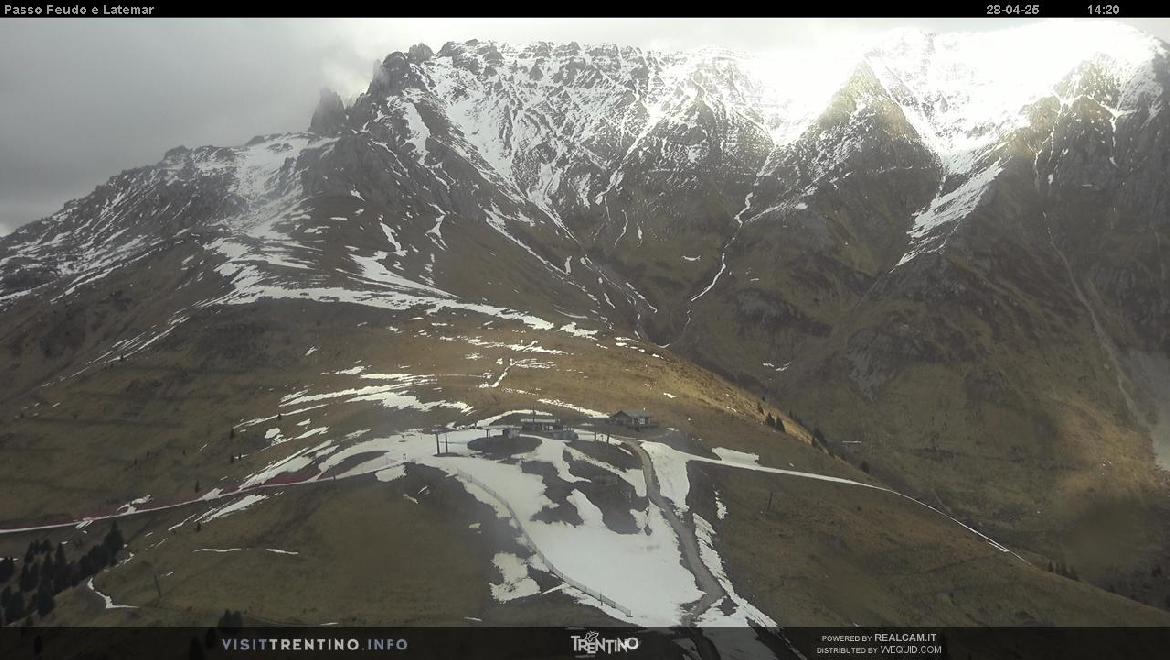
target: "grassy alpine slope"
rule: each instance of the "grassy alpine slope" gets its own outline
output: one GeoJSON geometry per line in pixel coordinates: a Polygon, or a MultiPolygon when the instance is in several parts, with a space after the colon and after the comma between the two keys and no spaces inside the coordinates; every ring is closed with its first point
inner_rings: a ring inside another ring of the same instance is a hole
{"type": "MultiPolygon", "coordinates": [[[[716,461],[715,447],[758,455],[759,465],[880,484],[875,478],[813,446],[810,433],[780,411],[660,349],[604,332],[591,337],[549,332],[466,313],[417,317],[363,308],[288,301],[204,310],[148,351],[38,390],[8,427],[5,449],[22,460],[4,462],[4,519],[13,523],[60,520],[109,511],[149,494],[143,507],[196,497],[238,483],[322,441],[349,447],[346,436],[368,428],[370,437],[475,421],[529,407],[580,420],[585,415],[563,404],[603,411],[645,405],[663,424],[655,440],[716,461]],[[369,401],[353,400],[385,374],[402,374],[410,385],[369,401]],[[788,433],[763,426],[761,408],[782,418],[788,433]],[[409,407],[389,408],[401,396],[415,399],[409,407]]],[[[59,595],[46,624],[210,623],[226,608],[242,610],[248,622],[395,624],[549,623],[615,620],[588,598],[554,590],[560,580],[536,569],[528,570],[538,590],[501,603],[491,587],[506,577],[492,560],[499,552],[532,555],[514,527],[442,470],[413,463],[389,482],[370,474],[255,491],[264,497],[237,511],[206,518],[248,494],[119,519],[130,551],[118,565],[59,595]],[[94,589],[122,606],[110,609],[94,589]]],[[[787,625],[909,622],[971,624],[1072,623],[1165,624],[1164,613],[1046,571],[1042,557],[1004,553],[940,513],[884,491],[692,461],[685,507],[712,525],[714,548],[739,595],[773,620],[787,625]]],[[[0,536],[0,554],[21,555],[29,539],[42,537],[84,545],[110,523],[98,520],[83,527],[0,536]]],[[[373,454],[361,452],[329,474],[334,476],[373,454]]],[[[608,510],[602,490],[588,495],[608,510]]]]}

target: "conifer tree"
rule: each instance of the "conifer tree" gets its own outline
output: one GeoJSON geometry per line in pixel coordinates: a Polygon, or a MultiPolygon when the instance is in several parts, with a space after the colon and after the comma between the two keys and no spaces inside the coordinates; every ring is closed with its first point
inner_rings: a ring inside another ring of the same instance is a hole
{"type": "Polygon", "coordinates": [[[35,563],[30,562],[24,564],[19,581],[20,591],[25,592],[32,591],[36,586],[38,581],[38,577],[35,573],[36,567],[35,563]]]}
{"type": "Polygon", "coordinates": [[[5,618],[7,622],[14,623],[26,615],[23,595],[19,593],[15,593],[10,598],[5,609],[5,618]]]}
{"type": "Polygon", "coordinates": [[[55,574],[55,565],[51,555],[47,555],[40,561],[39,576],[39,585],[51,588],[55,574]]]}
{"type": "Polygon", "coordinates": [[[233,611],[226,608],[218,623],[217,627],[224,630],[235,630],[243,627],[243,621],[242,614],[239,610],[233,611]]]}
{"type": "Polygon", "coordinates": [[[52,588],[43,582],[36,596],[36,610],[39,616],[43,617],[49,614],[54,609],[55,605],[52,588]]]}
{"type": "Polygon", "coordinates": [[[66,559],[64,555],[63,546],[58,546],[58,548],[53,566],[53,588],[55,593],[61,592],[70,586],[71,565],[66,559]]]}
{"type": "Polygon", "coordinates": [[[103,542],[108,552],[111,557],[115,556],[124,546],[124,539],[116,521],[115,521],[106,536],[103,542]]]}

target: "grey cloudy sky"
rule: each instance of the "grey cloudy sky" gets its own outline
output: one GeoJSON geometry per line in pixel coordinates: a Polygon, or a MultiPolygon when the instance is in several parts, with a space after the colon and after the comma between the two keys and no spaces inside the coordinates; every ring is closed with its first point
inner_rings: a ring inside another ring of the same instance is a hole
{"type": "MultiPolygon", "coordinates": [[[[437,49],[445,42],[477,38],[519,43],[535,41],[606,43],[679,50],[711,44],[751,52],[811,48],[822,50],[834,44],[854,44],[903,25],[937,31],[998,29],[1013,23],[1003,20],[580,19],[357,19],[319,20],[9,19],[0,21],[0,236],[26,222],[52,213],[70,199],[82,196],[120,170],[158,161],[166,150],[176,145],[239,144],[258,134],[305,129],[322,87],[334,88],[349,98],[364,90],[376,59],[421,41],[437,49]]],[[[1170,19],[1127,21],[1170,42],[1170,19]]]]}

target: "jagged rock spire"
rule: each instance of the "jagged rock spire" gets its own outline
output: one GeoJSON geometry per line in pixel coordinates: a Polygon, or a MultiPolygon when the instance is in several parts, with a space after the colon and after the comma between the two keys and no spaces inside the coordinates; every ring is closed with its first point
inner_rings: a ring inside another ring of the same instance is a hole
{"type": "Polygon", "coordinates": [[[309,131],[320,134],[332,134],[344,125],[347,115],[343,101],[335,91],[328,89],[321,89],[320,99],[309,126],[309,131]]]}
{"type": "Polygon", "coordinates": [[[418,43],[410,47],[408,51],[408,60],[413,63],[421,63],[431,58],[434,54],[431,48],[424,43],[418,43]]]}

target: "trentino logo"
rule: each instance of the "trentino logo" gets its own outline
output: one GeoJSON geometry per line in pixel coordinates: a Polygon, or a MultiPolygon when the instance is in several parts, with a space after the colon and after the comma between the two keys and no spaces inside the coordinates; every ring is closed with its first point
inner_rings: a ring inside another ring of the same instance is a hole
{"type": "Polygon", "coordinates": [[[640,641],[637,637],[619,638],[600,638],[598,631],[589,631],[583,636],[572,634],[573,652],[589,657],[595,656],[600,653],[611,654],[638,650],[640,641]]]}

